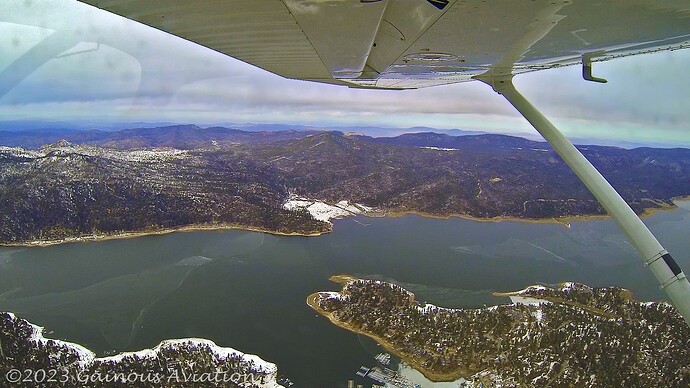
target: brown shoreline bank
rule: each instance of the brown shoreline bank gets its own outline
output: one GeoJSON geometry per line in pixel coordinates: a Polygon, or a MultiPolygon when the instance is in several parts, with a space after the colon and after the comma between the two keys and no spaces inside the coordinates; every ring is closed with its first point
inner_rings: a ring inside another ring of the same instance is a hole
{"type": "Polygon", "coordinates": [[[240,225],[205,225],[192,225],[149,231],[135,231],[111,234],[95,235],[91,236],[69,237],[57,240],[37,240],[28,242],[14,243],[0,243],[1,247],[45,247],[63,244],[76,243],[97,242],[111,240],[127,239],[150,236],[163,235],[179,232],[213,231],[226,230],[240,230],[264,233],[274,235],[289,236],[313,237],[332,232],[332,230],[308,234],[295,232],[294,233],[282,232],[259,228],[240,225]]]}
{"type": "MultiPolygon", "coordinates": [[[[388,212],[383,212],[385,217],[402,217],[408,215],[416,215],[428,218],[441,219],[460,218],[480,222],[515,222],[545,224],[561,224],[567,228],[570,222],[581,222],[593,220],[598,220],[609,219],[611,215],[605,214],[595,214],[571,215],[559,217],[541,218],[524,218],[512,216],[482,217],[478,217],[466,214],[456,213],[445,215],[439,215],[413,210],[396,210],[388,212]]],[[[672,205],[664,205],[654,208],[646,208],[639,216],[641,219],[648,218],[659,212],[676,210],[680,207],[674,204],[672,205]]],[[[680,201],[690,201],[690,196],[672,197],[671,202],[680,201]]]]}

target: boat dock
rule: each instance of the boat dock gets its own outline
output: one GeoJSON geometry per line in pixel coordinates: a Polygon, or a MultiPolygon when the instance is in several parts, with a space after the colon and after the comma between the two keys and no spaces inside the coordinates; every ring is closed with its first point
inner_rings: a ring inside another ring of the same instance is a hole
{"type": "Polygon", "coordinates": [[[376,361],[385,366],[386,366],[390,365],[391,357],[391,355],[387,353],[380,353],[375,357],[376,361]]]}
{"type": "Polygon", "coordinates": [[[384,367],[378,367],[369,368],[362,366],[356,374],[361,377],[367,377],[382,385],[382,387],[389,388],[416,388],[412,382],[395,371],[384,367]]]}

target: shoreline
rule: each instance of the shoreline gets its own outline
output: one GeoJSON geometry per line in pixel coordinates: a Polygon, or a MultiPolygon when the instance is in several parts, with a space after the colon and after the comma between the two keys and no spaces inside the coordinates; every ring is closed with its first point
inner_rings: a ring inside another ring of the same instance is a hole
{"type": "MultiPolygon", "coordinates": [[[[508,292],[499,292],[495,291],[491,294],[496,297],[519,297],[528,298],[545,301],[558,304],[566,305],[585,310],[591,313],[607,319],[614,319],[618,317],[615,314],[571,300],[567,300],[563,298],[545,295],[535,296],[523,293],[530,288],[523,289],[523,290],[508,292]]],[[[633,294],[630,290],[622,288],[622,292],[621,296],[626,300],[630,301],[634,301],[633,294]]],[[[563,288],[566,284],[572,282],[557,282],[557,287],[563,288]]],[[[558,290],[558,288],[547,287],[553,290],[558,290]]]]}
{"type": "MultiPolygon", "coordinates": [[[[319,306],[317,301],[320,297],[321,292],[316,292],[309,295],[306,300],[306,304],[322,316],[327,318],[331,323],[352,333],[364,335],[372,339],[378,343],[385,349],[399,358],[408,365],[421,373],[424,377],[433,382],[452,382],[462,378],[467,378],[473,374],[469,371],[458,371],[451,373],[438,373],[428,370],[421,365],[421,361],[417,360],[412,356],[399,351],[395,346],[391,344],[385,339],[351,326],[334,318],[332,313],[327,312],[319,306]]],[[[345,286],[348,282],[358,280],[358,278],[348,275],[333,275],[328,280],[345,286]]]]}
{"type": "MultiPolygon", "coordinates": [[[[467,214],[457,213],[453,213],[446,215],[438,215],[421,211],[413,210],[395,210],[397,211],[383,212],[383,217],[387,217],[396,218],[408,215],[417,215],[425,218],[429,218],[447,220],[453,218],[458,218],[481,222],[515,222],[535,224],[560,224],[567,228],[571,222],[583,222],[595,220],[603,220],[612,218],[607,214],[597,214],[571,215],[559,217],[541,218],[524,218],[513,216],[478,217],[467,214]]],[[[672,211],[681,208],[673,202],[678,201],[690,201],[690,196],[680,196],[671,198],[672,205],[664,205],[654,208],[645,208],[643,212],[637,215],[642,219],[649,218],[659,212],[672,211]]]]}
{"type": "Polygon", "coordinates": [[[218,231],[229,230],[238,230],[270,234],[273,235],[297,237],[315,237],[332,232],[332,230],[307,234],[308,233],[290,232],[282,232],[266,229],[235,224],[208,225],[204,224],[194,224],[190,225],[149,231],[135,231],[110,234],[93,235],[76,237],[69,237],[57,240],[36,240],[27,242],[15,243],[0,243],[0,247],[46,247],[65,244],[76,243],[101,242],[103,241],[127,239],[151,236],[165,235],[178,232],[218,231]]]}
{"type": "MultiPolygon", "coordinates": [[[[0,243],[0,247],[48,247],[62,244],[96,242],[162,235],[178,232],[186,232],[232,230],[239,230],[263,233],[280,236],[316,237],[333,232],[333,228],[327,231],[313,233],[283,232],[256,227],[247,226],[238,224],[221,224],[217,225],[201,224],[194,224],[178,227],[144,231],[134,231],[111,234],[106,234],[64,238],[56,240],[35,240],[26,242],[10,243],[0,243]]],[[[559,224],[569,229],[571,222],[584,222],[588,221],[610,219],[609,214],[593,215],[580,215],[538,219],[503,216],[482,218],[466,214],[455,213],[447,215],[439,215],[413,210],[396,210],[398,211],[362,213],[362,216],[374,218],[397,218],[409,215],[415,215],[427,218],[447,220],[453,218],[458,218],[481,222],[515,222],[535,224],[559,224]]],[[[680,207],[674,204],[651,208],[647,208],[639,215],[642,219],[651,217],[659,212],[676,210],[680,207]]],[[[690,201],[690,196],[673,197],[670,201],[690,201]]]]}

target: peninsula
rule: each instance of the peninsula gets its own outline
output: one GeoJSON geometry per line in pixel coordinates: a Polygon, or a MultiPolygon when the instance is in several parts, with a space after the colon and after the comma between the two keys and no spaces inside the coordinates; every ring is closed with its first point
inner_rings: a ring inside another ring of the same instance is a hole
{"type": "Polygon", "coordinates": [[[514,303],[478,309],[450,309],[416,302],[414,294],[396,285],[382,281],[358,279],[342,275],[330,279],[343,285],[341,292],[317,292],[308,297],[307,304],[339,327],[369,336],[433,381],[452,381],[462,378],[474,383],[489,386],[581,386],[596,387],[619,386],[687,386],[690,382],[690,330],[671,306],[663,302],[640,303],[632,299],[629,291],[616,287],[592,288],[578,283],[561,283],[557,287],[531,286],[521,291],[495,295],[512,297],[514,303]]]}

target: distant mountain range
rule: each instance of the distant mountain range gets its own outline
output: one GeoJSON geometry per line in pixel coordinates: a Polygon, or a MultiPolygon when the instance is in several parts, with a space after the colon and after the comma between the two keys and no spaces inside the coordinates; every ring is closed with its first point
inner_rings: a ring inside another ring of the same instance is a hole
{"type": "MultiPolygon", "coordinates": [[[[334,204],[343,199],[373,207],[387,213],[419,212],[436,216],[463,215],[481,218],[507,217],[537,219],[603,214],[601,206],[546,143],[502,135],[474,135],[456,136],[434,133],[414,133],[391,137],[372,137],[353,133],[287,130],[254,132],[222,127],[203,128],[186,125],[111,131],[41,130],[0,133],[0,152],[0,241],[5,244],[140,232],[153,232],[191,226],[211,227],[232,226],[284,233],[315,234],[330,230],[330,225],[312,218],[308,212],[283,210],[283,204],[293,194],[334,204]]],[[[580,146],[581,150],[607,177],[636,211],[672,206],[672,198],[690,195],[690,149],[630,149],[600,146],[580,146]]]]}
{"type": "Polygon", "coordinates": [[[201,128],[194,125],[178,125],[161,127],[127,129],[115,131],[63,129],[56,128],[18,131],[0,131],[0,144],[8,146],[16,146],[30,148],[36,148],[62,140],[75,144],[87,144],[115,148],[167,147],[184,148],[193,148],[211,141],[226,142],[270,142],[301,138],[307,136],[311,132],[290,130],[276,131],[250,132],[236,129],[220,127],[201,128]]]}
{"type": "MultiPolygon", "coordinates": [[[[6,142],[0,141],[0,144],[11,144],[22,145],[15,142],[13,134],[7,134],[3,132],[25,132],[22,136],[26,139],[31,137],[48,139],[47,134],[53,135],[52,139],[58,139],[43,144],[48,144],[71,135],[72,132],[115,132],[125,130],[170,127],[186,127],[191,125],[171,122],[117,122],[83,121],[74,122],[28,121],[0,121],[0,135],[6,142]]],[[[313,132],[332,131],[376,137],[395,137],[403,134],[414,133],[435,133],[456,136],[487,134],[483,131],[464,129],[442,129],[422,126],[405,128],[370,126],[342,126],[286,124],[242,123],[241,124],[228,122],[209,125],[198,125],[202,128],[219,128],[236,129],[248,132],[266,132],[299,131],[313,132]]],[[[650,147],[664,148],[689,147],[690,143],[682,144],[667,141],[649,142],[642,142],[631,140],[578,137],[570,137],[575,144],[594,144],[627,148],[650,147]]],[[[518,134],[506,132],[509,136],[518,136],[537,141],[543,141],[536,131],[530,131],[518,134]]]]}
{"type": "MultiPolygon", "coordinates": [[[[50,128],[0,131],[0,145],[34,148],[64,140],[76,144],[86,144],[117,148],[160,147],[193,148],[210,141],[231,142],[269,143],[283,140],[298,139],[316,133],[329,131],[322,128],[285,125],[280,126],[265,124],[249,124],[231,128],[217,126],[204,128],[190,124],[155,127],[146,127],[116,130],[93,130],[62,128],[50,128]]],[[[426,143],[435,141],[433,135],[437,134],[436,140],[451,141],[458,136],[478,135],[483,132],[475,131],[449,130],[444,135],[433,132],[434,128],[420,127],[406,129],[413,132],[405,135],[409,136],[417,134],[419,139],[429,137],[426,143]]],[[[373,139],[371,135],[363,135],[365,133],[397,132],[401,130],[366,127],[351,127],[329,132],[357,135],[363,139],[373,139]]],[[[396,140],[386,140],[392,138],[377,137],[377,142],[395,144],[396,140]]],[[[410,140],[406,137],[400,139],[400,144],[410,140]]]]}
{"type": "Polygon", "coordinates": [[[15,146],[35,147],[46,144],[50,144],[63,139],[75,143],[79,143],[104,141],[110,138],[122,138],[135,133],[141,136],[147,136],[147,131],[152,134],[161,130],[171,130],[180,129],[201,130],[212,129],[204,133],[199,131],[194,135],[209,138],[219,141],[227,140],[224,131],[232,132],[239,130],[245,132],[312,132],[335,131],[380,137],[385,136],[395,136],[406,133],[433,132],[456,136],[483,134],[485,132],[468,130],[452,129],[444,130],[428,127],[396,128],[365,126],[333,127],[283,124],[235,124],[229,123],[212,126],[199,127],[195,125],[170,123],[112,123],[105,125],[87,122],[72,123],[64,122],[20,121],[0,121],[0,144],[15,146]]]}

